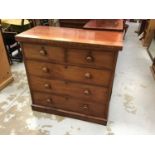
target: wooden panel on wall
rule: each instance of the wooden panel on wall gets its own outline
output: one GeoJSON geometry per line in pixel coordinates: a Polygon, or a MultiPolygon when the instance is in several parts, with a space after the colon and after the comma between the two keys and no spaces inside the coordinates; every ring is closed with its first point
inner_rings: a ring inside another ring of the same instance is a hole
{"type": "Polygon", "coordinates": [[[143,42],[143,46],[144,46],[148,47],[151,41],[153,33],[154,33],[155,27],[155,19],[151,19],[148,21],[148,25],[145,31],[145,34],[143,42]]]}
{"type": "Polygon", "coordinates": [[[12,76],[10,67],[6,53],[6,52],[2,36],[1,31],[0,32],[0,90],[3,88],[13,80],[13,77],[12,76]]]}

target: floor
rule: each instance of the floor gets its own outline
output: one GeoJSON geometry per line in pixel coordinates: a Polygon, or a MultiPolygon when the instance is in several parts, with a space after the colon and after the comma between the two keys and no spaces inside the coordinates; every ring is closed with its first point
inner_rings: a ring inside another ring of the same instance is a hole
{"type": "Polygon", "coordinates": [[[107,126],[100,125],[79,120],[75,119],[48,114],[37,112],[31,110],[31,100],[24,67],[23,63],[17,63],[12,66],[12,70],[14,78],[14,82],[0,92],[0,134],[62,134],[68,135],[77,134],[82,134],[104,135],[108,135],[147,134],[155,134],[155,82],[152,75],[149,67],[151,66],[151,61],[145,49],[139,40],[135,31],[138,27],[138,23],[130,23],[130,24],[124,43],[124,48],[119,54],[116,70],[115,78],[112,95],[110,103],[109,114],[109,120],[107,126]]]}

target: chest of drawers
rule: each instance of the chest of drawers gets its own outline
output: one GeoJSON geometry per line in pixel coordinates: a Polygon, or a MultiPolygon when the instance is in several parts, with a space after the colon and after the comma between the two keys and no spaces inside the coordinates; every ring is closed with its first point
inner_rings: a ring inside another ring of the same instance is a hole
{"type": "Polygon", "coordinates": [[[122,48],[122,32],[95,31],[78,29],[39,26],[17,35],[16,39],[21,42],[28,79],[32,100],[32,106],[33,110],[71,117],[102,124],[107,124],[108,110],[116,64],[118,53],[122,48]]]}

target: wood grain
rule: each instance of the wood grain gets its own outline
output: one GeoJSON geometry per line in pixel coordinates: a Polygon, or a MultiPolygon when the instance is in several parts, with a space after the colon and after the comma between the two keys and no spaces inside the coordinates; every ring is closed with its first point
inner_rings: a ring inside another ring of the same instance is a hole
{"type": "Polygon", "coordinates": [[[85,29],[98,30],[103,30],[118,31],[122,31],[123,33],[123,20],[121,19],[94,19],[96,20],[91,20],[85,24],[83,28],[85,29]]]}
{"type": "Polygon", "coordinates": [[[58,94],[72,97],[81,99],[87,101],[95,102],[99,102],[105,104],[107,103],[108,95],[108,89],[103,87],[99,87],[85,84],[81,84],[73,82],[69,82],[61,80],[51,79],[46,79],[34,76],[30,76],[30,84],[33,91],[38,91],[50,93],[58,94]]]}
{"type": "Polygon", "coordinates": [[[99,31],[95,31],[78,29],[68,28],[53,27],[43,26],[38,26],[17,35],[16,38],[18,41],[25,42],[35,42],[47,44],[52,44],[52,43],[57,45],[72,46],[78,47],[80,44],[80,47],[85,46],[83,47],[95,46],[96,48],[99,47],[108,47],[111,49],[116,48],[114,49],[120,50],[122,49],[123,41],[122,42],[123,34],[122,32],[117,32],[99,31]]]}
{"type": "Polygon", "coordinates": [[[33,95],[35,102],[35,104],[47,107],[52,107],[60,109],[62,109],[79,113],[95,116],[100,117],[104,117],[105,112],[105,108],[104,104],[96,103],[94,106],[94,103],[92,102],[86,102],[76,99],[68,98],[60,96],[48,94],[46,93],[42,93],[34,92],[33,95]],[[95,106],[95,108],[93,107],[95,106]]]}
{"type": "Polygon", "coordinates": [[[75,82],[82,82],[88,84],[100,85],[103,86],[108,87],[109,83],[110,85],[110,81],[112,74],[113,73],[107,70],[99,70],[88,68],[83,68],[75,66],[66,66],[57,64],[41,62],[37,62],[28,60],[27,63],[28,63],[27,68],[28,66],[28,71],[30,75],[38,76],[46,78],[50,78],[57,79],[67,80],[75,82]]]}
{"type": "Polygon", "coordinates": [[[13,81],[13,76],[12,78],[11,70],[8,60],[6,53],[6,52],[2,36],[1,31],[0,29],[0,90],[9,84],[9,83],[13,81]]]}

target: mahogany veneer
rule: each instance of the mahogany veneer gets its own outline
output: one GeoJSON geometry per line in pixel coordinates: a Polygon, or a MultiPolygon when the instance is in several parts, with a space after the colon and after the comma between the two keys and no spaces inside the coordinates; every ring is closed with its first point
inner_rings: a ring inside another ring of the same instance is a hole
{"type": "Polygon", "coordinates": [[[85,24],[83,28],[87,29],[98,30],[104,30],[119,31],[123,31],[124,27],[123,26],[123,20],[121,19],[100,19],[94,20],[96,19],[92,20],[91,20],[85,24]]]}
{"type": "Polygon", "coordinates": [[[5,46],[3,40],[2,34],[1,32],[1,28],[0,30],[0,90],[1,90],[5,87],[10,83],[13,81],[13,77],[12,75],[10,66],[8,60],[6,51],[5,46]]]}
{"type": "Polygon", "coordinates": [[[17,35],[16,39],[21,42],[23,50],[27,74],[32,98],[32,107],[34,110],[56,114],[71,117],[102,124],[106,124],[107,122],[109,102],[111,94],[118,51],[122,49],[122,40],[123,36],[122,32],[95,31],[78,29],[68,28],[64,28],[41,26],[39,26],[17,35]]]}

